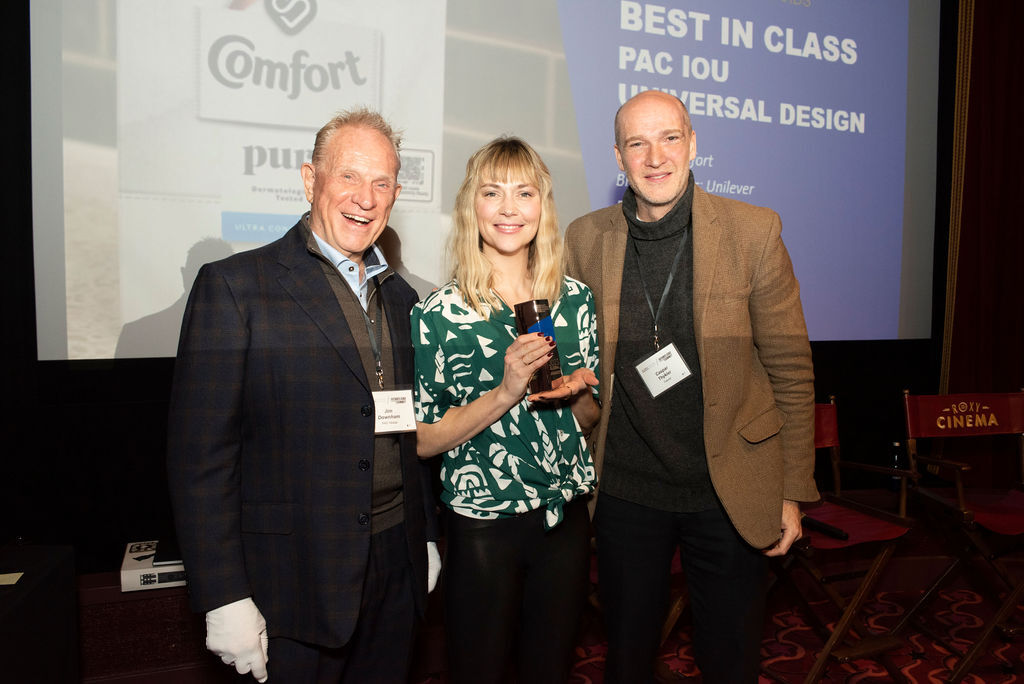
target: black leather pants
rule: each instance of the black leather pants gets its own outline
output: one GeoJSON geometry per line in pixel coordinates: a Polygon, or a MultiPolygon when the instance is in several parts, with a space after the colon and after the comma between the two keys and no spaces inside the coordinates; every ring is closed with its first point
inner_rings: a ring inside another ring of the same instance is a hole
{"type": "Polygon", "coordinates": [[[585,501],[575,501],[565,506],[563,521],[549,532],[543,529],[543,509],[511,518],[480,521],[449,513],[446,554],[444,564],[445,620],[450,679],[456,684],[518,681],[532,684],[563,683],[567,680],[588,585],[590,548],[590,523],[585,501]]]}

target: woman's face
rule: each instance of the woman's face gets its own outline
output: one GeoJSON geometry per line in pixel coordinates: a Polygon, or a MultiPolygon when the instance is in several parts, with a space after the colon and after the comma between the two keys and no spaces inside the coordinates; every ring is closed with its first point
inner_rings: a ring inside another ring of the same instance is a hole
{"type": "Polygon", "coordinates": [[[532,184],[513,180],[506,182],[490,181],[482,184],[476,192],[475,207],[479,232],[482,242],[482,251],[487,256],[514,256],[526,252],[537,234],[541,213],[541,201],[539,189],[532,184]]]}

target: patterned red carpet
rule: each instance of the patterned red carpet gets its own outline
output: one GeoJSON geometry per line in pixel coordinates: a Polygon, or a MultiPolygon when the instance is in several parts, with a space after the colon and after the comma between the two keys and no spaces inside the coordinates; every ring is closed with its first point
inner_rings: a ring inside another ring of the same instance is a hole
{"type": "MultiPolygon", "coordinates": [[[[798,610],[782,605],[771,605],[762,646],[763,663],[790,682],[801,682],[821,649],[822,642],[798,610]]],[[[990,612],[977,593],[961,588],[955,588],[941,593],[929,612],[940,632],[947,634],[952,645],[962,650],[972,642],[990,612]]],[[[947,647],[911,628],[905,635],[905,646],[892,652],[891,661],[909,681],[919,683],[938,683],[947,681],[950,669],[956,662],[947,647]]],[[[1008,644],[997,638],[989,653],[983,656],[963,681],[969,684],[1024,682],[1024,637],[1008,644]]],[[[663,645],[659,675],[662,681],[702,682],[692,656],[691,630],[685,613],[677,627],[663,645]]],[[[597,619],[590,615],[577,651],[578,659],[570,681],[576,684],[598,684],[603,681],[603,663],[606,648],[597,619]]],[[[831,663],[822,682],[829,683],[889,682],[893,680],[882,666],[873,661],[866,660],[845,666],[831,663]]],[[[882,627],[893,624],[916,597],[906,592],[881,592],[867,608],[872,616],[869,625],[882,627]]],[[[767,683],[775,680],[763,676],[760,682],[767,683]]]]}
{"type": "MultiPolygon", "coordinates": [[[[889,662],[910,682],[917,684],[937,684],[947,682],[951,671],[957,664],[957,652],[966,652],[993,613],[992,602],[983,599],[962,576],[940,593],[923,613],[928,617],[931,637],[911,626],[903,631],[903,645],[889,652],[889,662]]],[[[801,684],[824,644],[808,621],[792,595],[780,584],[770,594],[761,649],[762,664],[780,679],[761,676],[761,684],[778,681],[801,684]]],[[[870,629],[883,631],[897,623],[946,562],[936,564],[935,557],[925,555],[893,564],[865,609],[870,629]]],[[[964,680],[966,684],[1024,684],[1024,635],[1005,642],[998,634],[964,680]]],[[[574,684],[603,684],[606,647],[602,615],[590,605],[585,612],[570,682],[574,684]]],[[[656,673],[659,681],[704,684],[693,658],[692,635],[689,612],[685,611],[662,647],[656,673]]],[[[439,592],[430,595],[432,602],[411,681],[417,684],[445,684],[444,639],[439,592]]],[[[831,661],[821,682],[828,684],[870,684],[894,681],[879,662],[863,659],[847,666],[831,661]]],[[[828,606],[823,601],[812,606],[829,621],[839,616],[822,610],[828,606]]],[[[1024,626],[1024,611],[1018,606],[1015,623],[1024,626]]],[[[929,549],[927,541],[912,546],[917,551],[929,549]]]]}
{"type": "MultiPolygon", "coordinates": [[[[962,651],[969,647],[991,613],[991,609],[976,592],[956,586],[939,594],[929,611],[930,622],[939,634],[945,636],[946,646],[910,627],[904,635],[905,645],[890,653],[890,659],[908,681],[918,684],[939,684],[947,681],[956,658],[948,648],[952,646],[962,651]]],[[[782,591],[772,593],[762,646],[762,663],[784,679],[775,680],[762,675],[761,684],[783,681],[801,683],[822,647],[822,641],[808,624],[800,611],[793,608],[782,591]]],[[[983,655],[963,681],[967,684],[1024,684],[1024,636],[1007,643],[997,637],[988,653],[983,655]]],[[[660,682],[685,682],[704,684],[693,658],[689,616],[685,612],[663,646],[658,665],[657,677],[660,682]]],[[[570,679],[570,684],[602,684],[606,647],[600,613],[589,608],[584,617],[575,663],[570,679]]],[[[895,623],[918,596],[913,591],[880,591],[866,608],[871,627],[885,628],[895,623]]],[[[825,684],[891,683],[892,679],[879,663],[864,659],[848,666],[831,663],[822,680],[825,684]]],[[[431,666],[420,661],[420,674],[412,679],[417,684],[444,684],[443,663],[443,647],[435,641],[431,666]]],[[[1024,611],[1018,610],[1019,622],[1024,623],[1024,611]]]]}

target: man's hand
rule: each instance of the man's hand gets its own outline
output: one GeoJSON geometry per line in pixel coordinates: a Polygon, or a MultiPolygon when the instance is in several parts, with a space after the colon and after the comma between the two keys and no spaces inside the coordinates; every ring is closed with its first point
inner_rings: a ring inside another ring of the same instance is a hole
{"type": "Polygon", "coordinates": [[[801,516],[798,502],[784,499],[783,504],[781,525],[782,537],[776,544],[762,552],[767,556],[781,556],[786,554],[793,543],[802,536],[801,516]]]}
{"type": "Polygon", "coordinates": [[[245,598],[210,611],[206,615],[207,634],[205,646],[226,664],[233,665],[239,674],[251,673],[258,682],[266,682],[268,678],[266,664],[268,660],[268,638],[265,620],[251,598],[245,598]]]}
{"type": "Polygon", "coordinates": [[[432,592],[436,586],[441,568],[441,560],[436,542],[428,540],[427,545],[428,573],[427,577],[428,581],[428,593],[432,592]]]}

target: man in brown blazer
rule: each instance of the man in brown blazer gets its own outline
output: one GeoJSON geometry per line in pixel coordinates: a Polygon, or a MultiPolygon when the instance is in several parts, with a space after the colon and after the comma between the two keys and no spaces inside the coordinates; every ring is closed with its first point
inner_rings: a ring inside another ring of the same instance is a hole
{"type": "Polygon", "coordinates": [[[428,589],[439,569],[435,507],[428,468],[416,455],[415,432],[394,430],[413,426],[411,386],[414,378],[409,315],[417,293],[389,267],[374,243],[384,229],[399,192],[399,137],[378,113],[360,109],[338,115],[317,133],[311,162],[301,168],[310,211],[277,242],[203,266],[198,274],[186,307],[176,363],[169,420],[168,478],[193,609],[206,613],[208,648],[241,673],[279,682],[341,682],[406,681],[417,613],[422,614],[428,589]],[[394,421],[377,422],[384,406],[395,410],[394,421]],[[410,409],[405,422],[397,409],[403,402],[410,409]]]}
{"type": "Polygon", "coordinates": [[[783,555],[801,534],[799,503],[819,498],[813,478],[813,368],[797,283],[781,236],[781,222],[775,211],[708,194],[695,185],[688,163],[696,156],[696,137],[682,101],[665,93],[648,90],[623,104],[615,118],[615,155],[630,184],[621,203],[574,220],[565,234],[569,274],[590,286],[597,300],[601,353],[602,418],[593,440],[600,487],[595,515],[600,595],[610,639],[605,682],[651,682],[661,623],[667,611],[671,557],[679,547],[694,615],[696,657],[707,683],[755,682],[757,678],[768,556],[783,555]]]}

